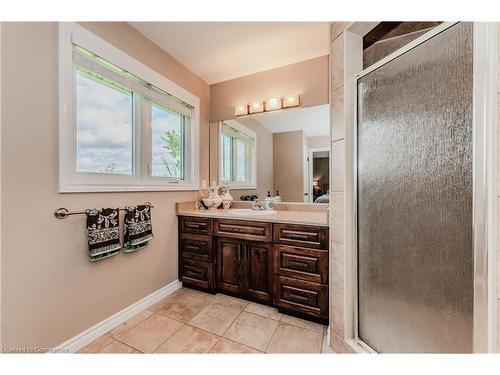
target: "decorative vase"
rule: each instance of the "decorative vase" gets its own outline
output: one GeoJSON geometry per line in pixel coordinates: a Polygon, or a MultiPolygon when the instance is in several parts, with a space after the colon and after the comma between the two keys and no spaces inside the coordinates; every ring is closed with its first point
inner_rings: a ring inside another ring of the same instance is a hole
{"type": "Polygon", "coordinates": [[[233,201],[233,197],[230,195],[228,186],[222,186],[221,189],[221,193],[222,205],[224,209],[227,209],[231,207],[233,201]]]}
{"type": "Polygon", "coordinates": [[[222,202],[222,198],[219,196],[218,191],[219,189],[216,185],[215,187],[211,187],[207,188],[208,194],[208,198],[204,199],[204,202],[209,209],[216,209],[220,206],[222,202]],[[209,206],[205,201],[206,199],[208,203],[208,201],[211,200],[211,204],[209,206]]]}

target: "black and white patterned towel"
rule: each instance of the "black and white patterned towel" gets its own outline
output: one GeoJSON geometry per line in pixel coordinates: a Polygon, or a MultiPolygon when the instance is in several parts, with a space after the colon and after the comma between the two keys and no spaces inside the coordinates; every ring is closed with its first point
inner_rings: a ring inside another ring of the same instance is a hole
{"type": "Polygon", "coordinates": [[[90,209],[86,210],[87,220],[88,245],[89,261],[95,261],[100,260],[118,254],[121,248],[119,233],[119,213],[118,209],[110,208],[104,208],[100,209],[90,209]]]}
{"type": "Polygon", "coordinates": [[[147,246],[148,242],[153,238],[151,218],[151,205],[140,205],[138,206],[132,206],[126,207],[124,230],[124,252],[134,252],[147,246]]]}

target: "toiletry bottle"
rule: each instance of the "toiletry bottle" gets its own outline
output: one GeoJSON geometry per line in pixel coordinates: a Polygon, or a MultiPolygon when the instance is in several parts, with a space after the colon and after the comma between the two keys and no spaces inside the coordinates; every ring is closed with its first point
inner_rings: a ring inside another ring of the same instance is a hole
{"type": "Polygon", "coordinates": [[[265,201],[265,208],[266,210],[270,210],[274,208],[273,207],[274,200],[271,196],[271,194],[269,190],[266,198],[265,201]]]}
{"type": "Polygon", "coordinates": [[[273,198],[275,203],[277,202],[281,202],[282,200],[280,194],[279,196],[279,191],[277,190],[276,196],[273,198]]]}

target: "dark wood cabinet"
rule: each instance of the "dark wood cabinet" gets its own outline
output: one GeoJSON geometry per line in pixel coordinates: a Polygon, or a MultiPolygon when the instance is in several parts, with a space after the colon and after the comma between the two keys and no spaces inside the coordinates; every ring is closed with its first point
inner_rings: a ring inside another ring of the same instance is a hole
{"type": "Polygon", "coordinates": [[[308,226],[293,224],[274,224],[274,243],[301,247],[306,248],[328,249],[328,227],[308,226]]]}
{"type": "Polygon", "coordinates": [[[273,292],[272,252],[273,250],[273,245],[269,243],[261,242],[246,241],[244,245],[245,249],[245,258],[244,287],[245,293],[251,298],[263,302],[272,302],[273,292]]]}
{"type": "Polygon", "coordinates": [[[236,239],[226,238],[217,238],[216,243],[217,262],[216,269],[216,287],[221,290],[233,293],[241,294],[243,290],[243,268],[242,264],[243,250],[240,241],[236,239]]]}
{"type": "Polygon", "coordinates": [[[276,296],[275,301],[276,305],[289,311],[296,311],[300,313],[322,319],[327,318],[328,310],[328,286],[324,284],[314,283],[281,276],[277,276],[275,287],[275,292],[276,296]]]}
{"type": "Polygon", "coordinates": [[[214,235],[218,236],[222,236],[230,238],[234,238],[252,240],[256,241],[271,242],[273,241],[272,232],[272,224],[263,222],[228,219],[216,219],[214,222],[214,235]]]}
{"type": "Polygon", "coordinates": [[[313,282],[326,284],[328,281],[328,251],[324,250],[312,249],[283,245],[276,245],[274,256],[274,269],[275,273],[285,276],[313,282]]]}
{"type": "Polygon", "coordinates": [[[187,233],[179,233],[179,248],[181,257],[209,262],[213,262],[213,239],[211,236],[187,233]]]}
{"type": "Polygon", "coordinates": [[[179,228],[180,232],[185,233],[203,234],[208,235],[212,235],[212,220],[207,218],[195,217],[188,217],[180,216],[179,219],[179,228]]]}
{"type": "Polygon", "coordinates": [[[298,315],[304,318],[327,323],[328,316],[328,228],[319,226],[275,223],[233,219],[214,219],[202,217],[189,217],[179,216],[179,278],[184,285],[206,290],[213,293],[220,291],[257,302],[274,305],[282,312],[298,315]]]}
{"type": "Polygon", "coordinates": [[[219,237],[216,241],[217,264],[216,267],[216,288],[222,290],[255,300],[263,302],[272,302],[273,290],[273,285],[272,280],[273,276],[272,269],[272,244],[263,242],[258,242],[219,237]]]}
{"type": "Polygon", "coordinates": [[[194,260],[186,258],[181,258],[180,263],[180,280],[185,284],[192,286],[209,290],[211,290],[214,288],[213,265],[212,263],[194,260]]]}

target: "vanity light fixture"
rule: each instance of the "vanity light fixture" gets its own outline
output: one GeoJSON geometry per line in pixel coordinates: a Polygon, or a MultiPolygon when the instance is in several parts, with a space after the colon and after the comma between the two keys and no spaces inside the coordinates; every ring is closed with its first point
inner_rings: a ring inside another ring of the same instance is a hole
{"type": "Polygon", "coordinates": [[[262,101],[254,101],[250,103],[249,108],[249,112],[250,114],[263,112],[264,110],[264,106],[262,101]]]}
{"type": "Polygon", "coordinates": [[[300,98],[299,94],[294,94],[292,95],[288,95],[283,98],[277,97],[270,98],[264,101],[260,100],[254,101],[248,104],[237,104],[235,107],[235,117],[244,116],[250,114],[265,112],[274,111],[287,108],[300,107],[300,98]]]}
{"type": "Polygon", "coordinates": [[[283,108],[287,108],[296,107],[300,105],[300,98],[298,94],[293,94],[295,95],[288,95],[284,97],[283,102],[283,108]]]}
{"type": "Polygon", "coordinates": [[[275,98],[270,98],[265,101],[265,105],[264,110],[267,111],[271,111],[278,110],[282,108],[282,100],[283,99],[274,97],[275,98]]]}
{"type": "Polygon", "coordinates": [[[239,104],[235,106],[235,116],[243,116],[248,114],[248,105],[246,104],[239,104]]]}

